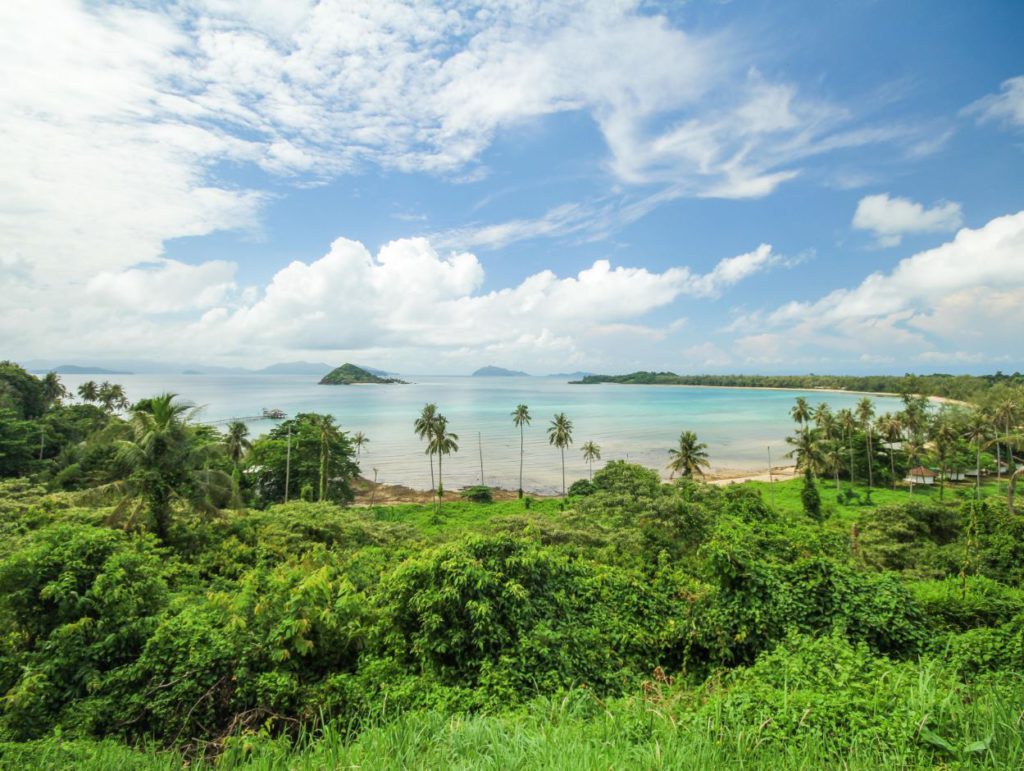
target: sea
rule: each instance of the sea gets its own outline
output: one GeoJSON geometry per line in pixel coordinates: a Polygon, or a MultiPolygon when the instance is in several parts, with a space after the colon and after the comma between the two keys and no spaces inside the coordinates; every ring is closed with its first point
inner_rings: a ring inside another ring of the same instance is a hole
{"type": "MultiPolygon", "coordinates": [[[[770,455],[773,466],[791,465],[785,440],[796,428],[789,414],[796,397],[805,396],[813,406],[825,400],[834,410],[855,407],[862,394],[813,391],[607,384],[574,386],[563,379],[539,377],[403,376],[409,385],[325,386],[309,375],[159,375],[61,376],[72,393],[83,381],[108,379],[122,385],[131,401],[169,391],[200,408],[194,420],[220,425],[231,418],[244,419],[254,437],[271,430],[276,421],[259,418],[264,409],[278,409],[290,416],[300,412],[330,413],[346,432],[362,431],[370,440],[357,457],[364,477],[425,490],[430,487],[430,467],[424,444],[415,434],[412,426],[424,404],[432,401],[448,419],[449,430],[458,435],[458,452],[444,459],[444,480],[447,490],[478,483],[515,490],[519,483],[520,435],[510,415],[518,403],[527,404],[533,421],[524,430],[523,489],[542,494],[561,490],[561,452],[549,444],[547,430],[555,414],[564,412],[573,423],[573,444],[565,452],[566,483],[590,475],[579,448],[589,440],[600,446],[601,456],[594,469],[611,460],[627,460],[659,470],[667,479],[668,450],[676,445],[681,431],[694,431],[707,446],[713,474],[767,472],[770,455]]],[[[877,414],[903,408],[897,397],[874,396],[877,414]]]]}

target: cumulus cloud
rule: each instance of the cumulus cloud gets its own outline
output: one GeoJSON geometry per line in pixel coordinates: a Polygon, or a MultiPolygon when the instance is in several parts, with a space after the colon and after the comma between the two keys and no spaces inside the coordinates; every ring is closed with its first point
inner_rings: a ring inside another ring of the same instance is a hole
{"type": "Polygon", "coordinates": [[[892,271],[871,274],[856,288],[835,290],[814,302],[790,302],[768,313],[742,317],[731,328],[740,333],[741,348],[751,355],[770,347],[773,339],[784,337],[794,357],[818,350],[891,356],[924,362],[939,361],[944,351],[966,349],[978,360],[1003,361],[1008,355],[1019,360],[1024,352],[1012,321],[1014,308],[1024,301],[1024,211],[996,218],[977,229],[962,228],[951,241],[901,260],[892,271]]]}
{"type": "Polygon", "coordinates": [[[979,123],[994,122],[1017,128],[1024,127],[1024,75],[1005,80],[1001,85],[1000,93],[987,95],[968,106],[963,112],[968,115],[974,115],[979,123]]]}
{"type": "Polygon", "coordinates": [[[516,286],[478,294],[485,272],[475,256],[466,252],[440,255],[426,238],[391,241],[374,256],[362,244],[346,239],[336,239],[328,254],[310,263],[294,262],[276,274],[258,301],[233,310],[222,308],[208,310],[193,332],[235,347],[255,343],[303,349],[345,350],[373,345],[481,349],[575,349],[587,335],[641,334],[659,339],[678,326],[670,325],[667,330],[638,326],[632,322],[684,296],[710,297],[777,262],[769,245],[762,245],[752,252],[720,261],[713,271],[700,275],[685,267],[673,267],[659,273],[642,268],[614,267],[603,259],[574,276],[560,277],[548,269],[529,276],[516,286]]]}
{"type": "Polygon", "coordinates": [[[884,193],[864,197],[859,202],[852,221],[853,227],[874,232],[879,246],[889,247],[900,245],[903,235],[954,231],[962,224],[961,205],[953,202],[940,202],[930,208],[906,198],[892,197],[884,193]]]}

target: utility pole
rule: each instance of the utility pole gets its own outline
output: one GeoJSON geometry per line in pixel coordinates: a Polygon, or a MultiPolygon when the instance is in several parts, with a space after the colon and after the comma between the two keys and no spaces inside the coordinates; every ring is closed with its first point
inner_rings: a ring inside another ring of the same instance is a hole
{"type": "Polygon", "coordinates": [[[482,443],[481,434],[478,430],[478,446],[479,452],[481,480],[480,484],[485,486],[484,475],[483,463],[482,448],[482,443]]]}
{"type": "Polygon", "coordinates": [[[291,437],[291,427],[289,424],[287,438],[286,461],[286,474],[284,498],[284,502],[287,503],[289,498],[290,474],[291,437]]]}
{"type": "Polygon", "coordinates": [[[770,445],[767,448],[768,454],[768,458],[770,489],[771,500],[772,509],[775,510],[774,480],[772,466],[771,450],[770,445]]]}

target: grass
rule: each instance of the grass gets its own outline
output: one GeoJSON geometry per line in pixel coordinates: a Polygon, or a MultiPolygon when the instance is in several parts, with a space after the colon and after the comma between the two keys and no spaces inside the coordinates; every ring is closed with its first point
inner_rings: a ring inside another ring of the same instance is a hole
{"type": "MultiPolygon", "coordinates": [[[[786,742],[767,741],[763,730],[770,720],[724,734],[714,712],[702,724],[680,716],[669,703],[635,697],[603,702],[580,690],[559,698],[534,700],[528,709],[496,715],[452,715],[436,711],[406,713],[353,736],[333,725],[302,735],[296,744],[257,736],[235,737],[216,760],[190,759],[192,769],[225,769],[318,771],[329,769],[539,769],[748,769],[754,771],[782,769],[977,768],[1022,768],[1024,749],[1019,700],[984,694],[957,706],[957,736],[946,740],[921,729],[895,743],[817,734],[786,742]]],[[[0,766],[7,768],[71,768],[100,771],[116,769],[165,770],[181,768],[187,761],[180,753],[136,750],[111,741],[72,741],[53,738],[26,744],[0,744],[0,766]]],[[[928,704],[943,698],[923,674],[918,697],[928,704]]]]}
{"type": "MultiPolygon", "coordinates": [[[[869,493],[866,485],[853,485],[841,480],[840,485],[843,490],[852,489],[860,498],[862,503],[845,504],[838,501],[834,482],[830,480],[818,480],[818,486],[823,506],[831,517],[846,521],[856,520],[863,512],[871,508],[906,503],[910,501],[939,501],[940,492],[937,486],[915,486],[912,495],[907,487],[898,487],[896,491],[888,487],[874,487],[870,489],[871,504],[867,505],[863,503],[869,493]]],[[[800,514],[803,510],[800,495],[803,485],[802,478],[774,482],[774,493],[768,482],[747,482],[741,484],[759,491],[765,502],[772,504],[774,494],[774,506],[781,512],[800,514]]],[[[954,505],[967,500],[972,500],[976,494],[974,483],[955,483],[946,485],[943,498],[945,503],[954,505]]],[[[987,481],[981,485],[982,497],[998,497],[1005,502],[1007,487],[1005,479],[1001,482],[987,481]]]]}

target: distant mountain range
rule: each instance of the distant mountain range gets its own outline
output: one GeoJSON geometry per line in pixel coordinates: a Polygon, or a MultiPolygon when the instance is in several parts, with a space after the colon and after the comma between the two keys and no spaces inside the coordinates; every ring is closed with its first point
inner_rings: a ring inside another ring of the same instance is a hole
{"type": "MultiPolygon", "coordinates": [[[[50,371],[65,375],[103,375],[161,374],[208,375],[296,375],[321,377],[334,369],[332,365],[322,362],[297,361],[277,363],[258,369],[189,363],[175,364],[166,364],[148,361],[118,362],[104,366],[91,365],[61,364],[57,365],[43,360],[29,361],[25,365],[32,373],[43,374],[50,371]]],[[[395,374],[371,367],[363,366],[359,369],[383,378],[395,374]]]]}
{"type": "Polygon", "coordinates": [[[38,370],[42,373],[52,371],[59,375],[130,375],[135,373],[127,371],[114,370],[92,366],[65,365],[61,365],[50,370],[38,370]]]}
{"type": "Polygon", "coordinates": [[[481,368],[472,373],[472,377],[494,377],[529,376],[528,373],[510,370],[499,367],[489,365],[481,368]]]}

